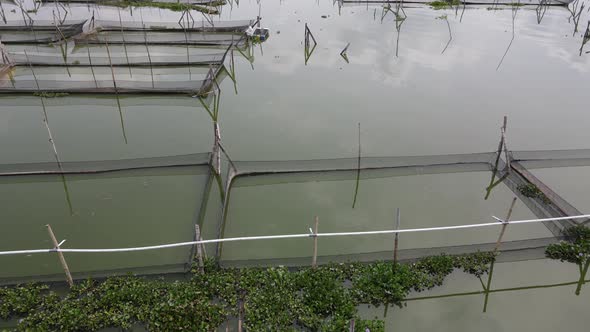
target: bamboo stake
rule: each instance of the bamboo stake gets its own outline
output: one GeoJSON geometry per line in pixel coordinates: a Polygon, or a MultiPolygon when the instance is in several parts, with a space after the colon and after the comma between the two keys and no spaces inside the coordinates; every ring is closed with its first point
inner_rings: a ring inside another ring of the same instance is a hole
{"type": "Polygon", "coordinates": [[[105,37],[105,43],[107,51],[108,58],[112,76],[114,89],[115,89],[115,94],[119,112],[123,136],[126,144],[128,144],[124,123],[122,111],[117,87],[116,82],[114,71],[111,59],[110,51],[109,49],[108,42],[105,37]]]}
{"type": "Polygon", "coordinates": [[[511,203],[506,219],[502,222],[502,226],[501,231],[495,246],[494,248],[494,252],[497,252],[501,244],[503,236],[505,232],[508,225],[507,223],[509,220],[513,211],[513,209],[518,198],[514,197],[511,203]]]}
{"type": "MultiPolygon", "coordinates": [[[[502,229],[494,250],[494,254],[496,254],[499,247],[506,228],[508,224],[509,220],[511,216],[517,199],[514,197],[512,201],[506,217],[503,223],[502,229]]],[[[487,310],[491,285],[494,270],[495,262],[495,258],[491,264],[487,282],[487,286],[484,287],[485,295],[483,312],[485,313],[487,310]]]]}
{"type": "Polygon", "coordinates": [[[120,7],[117,7],[120,26],[120,30],[121,32],[124,49],[129,71],[130,77],[132,77],[131,65],[130,67],[129,65],[129,60],[128,55],[125,38],[123,28],[120,10],[120,7]]]}
{"type": "Polygon", "coordinates": [[[145,25],[143,25],[144,39],[146,50],[148,56],[148,60],[150,65],[151,78],[152,84],[152,88],[156,87],[155,86],[154,83],[153,68],[152,64],[151,57],[147,41],[147,34],[146,32],[145,25]]]}
{"type": "Polygon", "coordinates": [[[64,256],[60,249],[60,243],[58,243],[50,225],[46,224],[48,232],[59,258],[61,264],[65,272],[66,276],[66,280],[71,288],[74,286],[74,283],[68,266],[64,256]]]}
{"type": "Polygon", "coordinates": [[[239,308],[238,312],[239,316],[238,325],[238,332],[242,332],[243,330],[244,312],[244,303],[245,302],[241,301],[239,303],[239,308]]]}
{"type": "Polygon", "coordinates": [[[359,121],[358,126],[358,148],[357,167],[356,182],[354,195],[352,207],[354,209],[356,204],[359,186],[360,184],[361,162],[361,125],[359,121]]]}
{"type": "Polygon", "coordinates": [[[316,268],[317,266],[317,257],[318,247],[317,249],[318,241],[318,236],[317,238],[318,231],[319,219],[316,215],[314,225],[314,234],[313,232],[314,242],[313,255],[312,264],[312,268],[316,268]]]}
{"type": "MultiPolygon", "coordinates": [[[[394,266],[397,262],[398,242],[399,240],[399,233],[395,233],[394,248],[394,256],[393,258],[394,266]]],[[[401,209],[397,208],[396,219],[396,230],[399,230],[400,226],[401,217],[400,216],[400,210],[401,209]]]]}
{"type": "Polygon", "coordinates": [[[350,320],[349,331],[350,332],[354,332],[355,330],[355,320],[354,318],[350,320]]]}
{"type": "Polygon", "coordinates": [[[507,145],[507,140],[505,135],[507,127],[507,116],[504,116],[504,121],[502,129],[502,135],[503,147],[505,155],[506,163],[506,172],[510,174],[511,164],[508,148],[507,145]]]}
{"type": "MultiPolygon", "coordinates": [[[[199,266],[199,271],[202,275],[204,272],[204,266],[202,248],[202,244],[196,244],[197,257],[199,266]]],[[[195,226],[195,230],[196,238],[195,236],[196,241],[200,241],[201,239],[201,234],[200,227],[197,223],[195,226]]]]}
{"type": "Polygon", "coordinates": [[[92,61],[89,49],[89,45],[87,43],[86,45],[87,53],[90,67],[94,82],[95,82],[95,87],[98,88],[98,85],[95,74],[93,67],[92,61]]]}

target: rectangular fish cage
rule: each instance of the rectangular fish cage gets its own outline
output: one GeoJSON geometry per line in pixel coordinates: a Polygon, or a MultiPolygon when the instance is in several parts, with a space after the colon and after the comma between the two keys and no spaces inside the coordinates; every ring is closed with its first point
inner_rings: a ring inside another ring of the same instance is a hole
{"type": "Polygon", "coordinates": [[[131,70],[125,67],[85,67],[65,68],[61,66],[38,66],[33,69],[29,66],[14,66],[11,71],[0,78],[0,93],[77,93],[100,94],[136,94],[143,93],[204,95],[213,87],[215,78],[219,81],[225,76],[221,74],[223,66],[209,67],[185,66],[160,68],[156,67],[135,67],[131,70]]]}

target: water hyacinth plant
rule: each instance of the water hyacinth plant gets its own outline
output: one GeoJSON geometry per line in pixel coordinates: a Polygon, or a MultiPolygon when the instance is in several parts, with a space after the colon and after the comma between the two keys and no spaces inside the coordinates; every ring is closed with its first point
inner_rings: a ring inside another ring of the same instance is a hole
{"type": "Polygon", "coordinates": [[[576,295],[580,295],[581,288],[585,282],[585,278],[590,265],[590,229],[583,225],[579,225],[566,229],[564,233],[566,240],[549,246],[546,250],[546,256],[549,258],[571,263],[578,264],[580,276],[575,293],[576,295]]]}

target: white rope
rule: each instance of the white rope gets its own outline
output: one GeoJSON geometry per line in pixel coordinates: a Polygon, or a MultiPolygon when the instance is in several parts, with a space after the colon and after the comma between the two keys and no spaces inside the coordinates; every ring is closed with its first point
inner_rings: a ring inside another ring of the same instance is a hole
{"type": "Polygon", "coordinates": [[[463,225],[408,229],[354,232],[322,233],[313,234],[312,233],[262,236],[240,237],[195,241],[158,245],[139,247],[122,248],[100,249],[65,249],[61,248],[8,251],[0,251],[0,255],[34,254],[41,253],[61,252],[66,253],[103,253],[124,252],[141,251],[171,248],[201,244],[206,244],[243,241],[262,240],[282,239],[324,237],[347,236],[355,236],[406,233],[465,229],[518,224],[523,224],[543,222],[590,218],[590,214],[584,215],[563,217],[523,220],[504,222],[504,220],[494,216],[491,217],[500,222],[463,225]]]}

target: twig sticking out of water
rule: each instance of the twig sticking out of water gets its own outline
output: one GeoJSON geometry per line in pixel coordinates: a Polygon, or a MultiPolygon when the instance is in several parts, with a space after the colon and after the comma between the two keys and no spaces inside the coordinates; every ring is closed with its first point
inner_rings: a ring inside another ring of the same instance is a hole
{"type": "MultiPolygon", "coordinates": [[[[582,55],[585,44],[589,42],[587,41],[590,41],[590,21],[589,19],[588,24],[583,37],[582,40],[582,44],[580,48],[580,56],[582,55]]],[[[590,53],[588,52],[587,52],[585,53],[590,53]]]]}
{"type": "Polygon", "coordinates": [[[536,12],[537,20],[538,24],[540,24],[546,12],[549,7],[549,0],[540,0],[539,4],[538,5],[535,10],[536,12]]]}
{"type": "Polygon", "coordinates": [[[354,195],[352,207],[354,209],[356,204],[359,186],[360,184],[361,161],[361,125],[362,124],[358,123],[358,150],[357,165],[357,169],[356,182],[354,195]]]}
{"type": "Polygon", "coordinates": [[[460,21],[458,22],[462,23],[462,21],[466,8],[466,0],[460,0],[463,5],[462,7],[462,11],[460,17],[460,21]]]}
{"type": "Polygon", "coordinates": [[[56,30],[59,34],[61,37],[63,42],[58,43],[62,54],[62,58],[64,59],[64,64],[69,77],[71,78],[71,73],[68,65],[67,58],[67,40],[56,21],[55,11],[52,11],[54,23],[56,30]],[[65,42],[66,47],[64,50],[63,46],[65,42]]]}
{"type": "Polygon", "coordinates": [[[341,52],[340,55],[348,64],[349,62],[349,60],[347,56],[347,51],[350,45],[350,41],[341,52]]]}
{"type": "Polygon", "coordinates": [[[447,15],[443,15],[439,17],[436,18],[439,19],[444,20],[447,24],[448,29],[449,33],[449,39],[447,43],[441,53],[442,55],[446,51],[452,40],[453,39],[450,24],[448,20],[447,15]]]}
{"type": "Polygon", "coordinates": [[[305,27],[304,43],[305,59],[305,64],[306,64],[313,53],[317,45],[317,42],[307,24],[306,22],[305,27]],[[313,47],[310,48],[311,43],[309,42],[313,40],[313,47]]]}
{"type": "Polygon", "coordinates": [[[2,4],[0,1],[0,14],[2,21],[6,24],[7,22],[5,12],[2,4]]]}
{"type": "Polygon", "coordinates": [[[496,156],[494,167],[492,171],[492,175],[490,183],[486,189],[486,194],[484,198],[486,200],[488,199],[491,193],[491,190],[504,180],[508,176],[510,172],[510,157],[507,146],[506,141],[507,117],[508,116],[504,116],[503,124],[501,128],[501,134],[496,156]],[[503,150],[505,154],[506,162],[505,174],[496,181],[494,181],[497,174],[499,170],[498,167],[503,150]]]}
{"type": "MultiPolygon", "coordinates": [[[[496,71],[499,70],[500,66],[501,66],[507,54],[508,53],[515,38],[515,19],[517,15],[520,6],[518,5],[514,5],[516,6],[512,6],[512,36],[510,41],[506,49],[506,50],[497,66],[496,71]]],[[[518,2],[518,4],[520,4],[520,0],[518,2]]]]}
{"type": "Polygon", "coordinates": [[[573,34],[575,35],[578,31],[579,19],[580,21],[581,14],[585,6],[585,2],[580,2],[580,0],[574,0],[567,8],[570,13],[570,17],[567,21],[573,21],[574,29],[573,34]]]}

